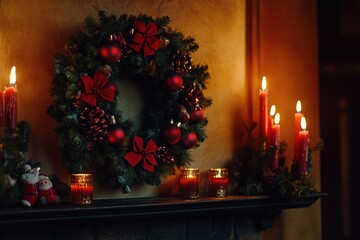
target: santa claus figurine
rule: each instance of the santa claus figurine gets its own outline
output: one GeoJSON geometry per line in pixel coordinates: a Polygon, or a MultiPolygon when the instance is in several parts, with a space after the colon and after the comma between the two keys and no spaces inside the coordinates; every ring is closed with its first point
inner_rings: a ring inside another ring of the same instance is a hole
{"type": "Polygon", "coordinates": [[[38,197],[38,193],[36,184],[38,181],[39,174],[39,170],[36,168],[32,169],[30,165],[26,164],[24,167],[24,172],[21,176],[20,179],[21,185],[22,199],[21,203],[25,206],[30,207],[34,205],[37,201],[38,197]]]}
{"type": "Polygon", "coordinates": [[[44,174],[40,174],[39,177],[39,181],[37,182],[38,194],[39,199],[41,204],[44,205],[52,205],[56,204],[56,205],[60,203],[60,198],[57,194],[55,190],[53,189],[53,185],[49,177],[44,174]]]}

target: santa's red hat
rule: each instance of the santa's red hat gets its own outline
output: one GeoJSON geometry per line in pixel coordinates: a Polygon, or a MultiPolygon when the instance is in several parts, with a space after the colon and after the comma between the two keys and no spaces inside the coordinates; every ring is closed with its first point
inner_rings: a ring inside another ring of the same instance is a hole
{"type": "Polygon", "coordinates": [[[38,179],[39,181],[43,179],[48,179],[50,178],[46,175],[41,173],[41,175],[40,173],[38,179]]]}

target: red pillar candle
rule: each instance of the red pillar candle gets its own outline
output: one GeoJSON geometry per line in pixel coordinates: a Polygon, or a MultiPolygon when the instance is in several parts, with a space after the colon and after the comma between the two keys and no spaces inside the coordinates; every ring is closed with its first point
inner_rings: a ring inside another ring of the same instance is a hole
{"type": "Polygon", "coordinates": [[[0,128],[4,127],[4,111],[3,107],[4,109],[3,104],[3,91],[0,90],[0,128]]]}
{"type": "Polygon", "coordinates": [[[10,79],[10,87],[6,87],[4,92],[5,102],[5,126],[9,129],[14,129],[16,128],[17,118],[17,97],[16,76],[16,69],[14,65],[11,70],[10,79]]]}
{"type": "Polygon", "coordinates": [[[308,151],[309,133],[306,129],[306,121],[305,117],[302,117],[301,120],[301,130],[299,133],[299,149],[300,155],[298,167],[298,170],[300,174],[304,174],[306,173],[307,165],[308,151]]]}
{"type": "Polygon", "coordinates": [[[296,104],[296,109],[294,125],[294,160],[297,161],[300,159],[300,146],[299,137],[299,133],[301,129],[301,119],[303,116],[302,112],[301,114],[302,109],[301,102],[298,100],[296,104]]]}
{"type": "Polygon", "coordinates": [[[89,205],[92,203],[93,199],[93,178],[92,174],[84,173],[86,174],[71,174],[71,196],[72,204],[75,205],[89,205]]]}
{"type": "Polygon", "coordinates": [[[225,168],[213,168],[209,170],[208,177],[208,184],[209,196],[218,197],[226,197],[228,193],[228,170],[225,168]]]}
{"type": "Polygon", "coordinates": [[[268,104],[268,94],[266,78],[265,75],[262,79],[262,86],[259,93],[260,102],[260,106],[259,125],[259,131],[260,137],[265,138],[267,137],[268,129],[268,104]]]}
{"type": "Polygon", "coordinates": [[[279,157],[280,139],[280,114],[278,113],[277,112],[274,119],[274,123],[272,126],[270,130],[270,137],[271,135],[270,142],[271,146],[276,146],[277,150],[276,150],[274,158],[272,162],[272,169],[277,169],[279,164],[279,157]]]}
{"type": "Polygon", "coordinates": [[[270,111],[268,119],[268,137],[267,146],[270,147],[271,145],[270,139],[272,138],[271,134],[272,134],[271,130],[270,130],[272,127],[274,123],[274,118],[276,111],[276,106],[274,105],[272,105],[270,109],[270,111]]]}
{"type": "Polygon", "coordinates": [[[197,168],[185,168],[180,170],[180,184],[179,189],[180,197],[186,199],[195,199],[199,198],[199,169],[197,168]]]}

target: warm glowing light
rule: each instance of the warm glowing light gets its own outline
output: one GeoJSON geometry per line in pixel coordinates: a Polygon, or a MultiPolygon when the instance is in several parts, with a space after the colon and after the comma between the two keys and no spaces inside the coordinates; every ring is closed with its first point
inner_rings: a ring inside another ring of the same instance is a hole
{"type": "Polygon", "coordinates": [[[280,114],[278,113],[275,114],[274,123],[278,125],[280,122],[280,114]]]}
{"type": "Polygon", "coordinates": [[[10,85],[14,85],[16,82],[16,68],[14,65],[11,70],[10,77],[10,85]]]}
{"type": "Polygon", "coordinates": [[[301,117],[301,128],[302,130],[306,130],[307,126],[305,117],[301,117]]]}
{"type": "Polygon", "coordinates": [[[276,106],[274,105],[272,105],[270,109],[270,116],[274,117],[273,116],[275,115],[276,111],[276,106]]]}
{"type": "Polygon", "coordinates": [[[262,79],[262,87],[261,87],[264,92],[267,88],[267,83],[266,76],[263,76],[262,79]]]}
{"type": "Polygon", "coordinates": [[[301,112],[302,111],[302,107],[301,102],[299,99],[296,104],[296,110],[297,112],[301,112]]]}

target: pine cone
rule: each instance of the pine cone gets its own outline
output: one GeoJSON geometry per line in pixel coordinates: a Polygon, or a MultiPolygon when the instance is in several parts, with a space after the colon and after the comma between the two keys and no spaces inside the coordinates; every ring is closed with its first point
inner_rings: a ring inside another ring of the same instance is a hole
{"type": "Polygon", "coordinates": [[[177,51],[176,53],[171,56],[171,61],[172,59],[171,66],[172,70],[177,73],[181,75],[185,75],[191,68],[192,62],[192,58],[190,54],[185,52],[181,52],[177,51]]]}
{"type": "Polygon", "coordinates": [[[80,112],[79,117],[79,119],[81,127],[83,134],[84,134],[89,137],[92,141],[99,141],[101,142],[105,140],[108,133],[107,129],[109,124],[109,118],[105,111],[98,107],[86,107],[80,112]]]}
{"type": "Polygon", "coordinates": [[[180,90],[180,100],[189,112],[192,112],[203,108],[204,96],[201,88],[198,84],[194,83],[193,86],[189,87],[185,87],[183,86],[180,90]]]}

